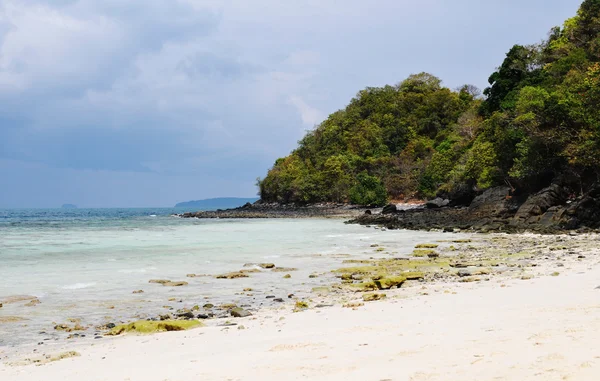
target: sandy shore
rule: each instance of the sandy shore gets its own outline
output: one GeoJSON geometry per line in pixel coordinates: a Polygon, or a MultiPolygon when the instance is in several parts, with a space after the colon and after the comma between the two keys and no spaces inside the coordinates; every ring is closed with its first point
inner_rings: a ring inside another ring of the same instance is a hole
{"type": "MultiPolygon", "coordinates": [[[[500,278],[474,283],[441,283],[387,291],[388,298],[353,309],[333,306],[292,313],[288,309],[264,311],[253,317],[236,320],[238,326],[201,328],[190,331],[143,336],[128,336],[103,340],[92,346],[76,348],[80,356],[50,363],[43,366],[0,364],[0,380],[118,381],[259,380],[436,380],[597,380],[600,372],[600,269],[598,258],[591,254],[585,259],[575,257],[563,258],[559,276],[547,276],[555,267],[548,261],[535,268],[538,275],[532,279],[500,278]]],[[[329,302],[325,296],[321,302],[329,302]]]]}

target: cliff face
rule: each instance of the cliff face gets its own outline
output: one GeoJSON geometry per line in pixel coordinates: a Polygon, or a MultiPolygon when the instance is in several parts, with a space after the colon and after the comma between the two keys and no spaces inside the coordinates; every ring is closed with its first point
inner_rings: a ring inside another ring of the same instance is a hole
{"type": "Polygon", "coordinates": [[[313,131],[309,132],[289,156],[277,160],[260,184],[261,198],[266,201],[306,203],[321,202],[348,202],[381,206],[388,199],[443,197],[449,199],[452,205],[469,205],[474,198],[488,189],[506,185],[519,197],[535,194],[553,183],[565,188],[565,192],[581,196],[593,189],[600,176],[600,21],[600,0],[585,0],[576,16],[550,31],[548,39],[539,44],[526,46],[516,45],[510,50],[496,72],[492,73],[483,98],[475,87],[467,85],[455,91],[442,87],[440,79],[425,73],[411,76],[397,85],[361,90],[345,109],[335,112],[313,131]]]}

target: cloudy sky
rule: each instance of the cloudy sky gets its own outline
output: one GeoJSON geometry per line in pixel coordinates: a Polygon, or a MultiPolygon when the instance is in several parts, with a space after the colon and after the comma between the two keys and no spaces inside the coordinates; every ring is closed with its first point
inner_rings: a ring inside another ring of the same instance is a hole
{"type": "Polygon", "coordinates": [[[289,153],[305,132],[334,111],[343,107],[363,87],[397,83],[412,73],[427,71],[441,77],[449,88],[468,83],[484,88],[488,77],[514,43],[536,43],[546,36],[549,29],[576,13],[580,0],[222,0],[0,0],[0,207],[54,207],[73,202],[81,207],[170,206],[180,201],[221,196],[250,197],[256,195],[255,178],[264,176],[275,159],[289,153]]]}

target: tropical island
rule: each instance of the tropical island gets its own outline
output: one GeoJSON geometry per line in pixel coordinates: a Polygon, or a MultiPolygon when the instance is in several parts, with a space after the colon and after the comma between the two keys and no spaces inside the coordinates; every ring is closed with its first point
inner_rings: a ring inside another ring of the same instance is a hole
{"type": "MultiPolygon", "coordinates": [[[[415,200],[429,200],[428,206],[432,208],[448,207],[441,213],[413,211],[399,215],[393,205],[384,210],[389,216],[385,218],[368,214],[354,221],[366,224],[381,224],[391,228],[431,228],[518,231],[526,230],[549,231],[600,227],[600,186],[598,182],[600,176],[600,76],[600,2],[589,0],[583,3],[577,15],[551,30],[547,39],[538,44],[513,46],[500,66],[489,76],[489,86],[482,92],[474,86],[466,85],[454,90],[444,87],[440,79],[429,73],[414,74],[397,84],[361,90],[344,109],[335,112],[302,139],[298,147],[288,156],[277,160],[264,179],[258,179],[261,200],[255,208],[257,216],[277,216],[276,205],[298,205],[301,211],[311,204],[350,204],[375,207],[415,200]],[[451,207],[470,207],[465,210],[451,207]]],[[[229,212],[225,217],[239,215],[229,212]]]]}

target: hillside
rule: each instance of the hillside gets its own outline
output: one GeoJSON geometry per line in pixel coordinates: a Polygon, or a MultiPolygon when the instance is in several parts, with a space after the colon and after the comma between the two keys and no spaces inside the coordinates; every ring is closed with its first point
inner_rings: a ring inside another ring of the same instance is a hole
{"type": "Polygon", "coordinates": [[[585,0],[576,16],[550,31],[548,38],[540,44],[512,47],[499,67],[489,78],[489,85],[480,97],[478,89],[468,85],[456,90],[443,87],[439,78],[427,73],[413,75],[396,85],[361,90],[346,108],[334,113],[301,140],[298,147],[288,156],[277,160],[264,179],[259,181],[261,199],[266,202],[303,203],[330,201],[381,206],[391,199],[447,197],[455,204],[467,204],[482,191],[498,185],[508,185],[516,195],[533,193],[553,183],[559,183],[580,195],[595,185],[600,174],[600,0],[585,0]]]}

